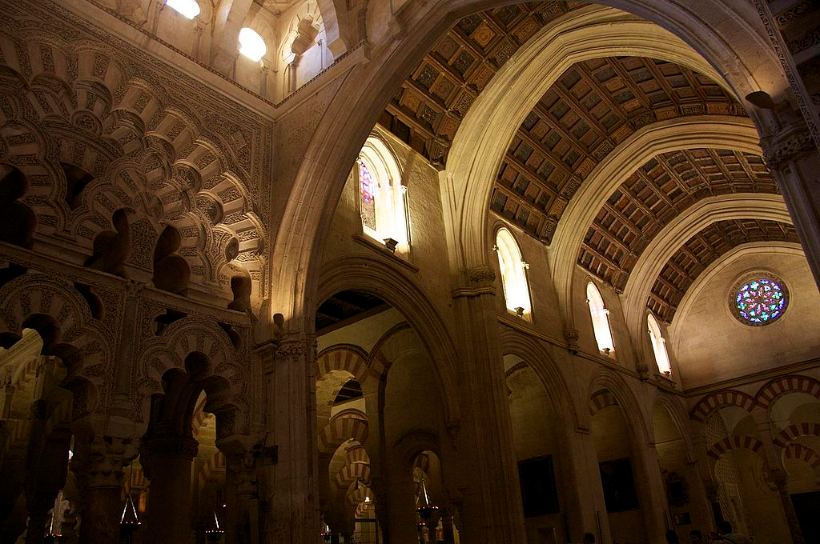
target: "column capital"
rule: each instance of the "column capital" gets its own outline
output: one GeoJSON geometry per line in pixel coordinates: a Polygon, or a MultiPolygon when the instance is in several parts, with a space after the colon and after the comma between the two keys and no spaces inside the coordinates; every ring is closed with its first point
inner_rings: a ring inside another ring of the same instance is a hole
{"type": "Polygon", "coordinates": [[[465,296],[470,297],[484,295],[495,295],[495,285],[496,275],[493,269],[487,265],[482,265],[463,270],[460,285],[455,288],[452,295],[456,298],[465,296]]]}
{"type": "Polygon", "coordinates": [[[88,441],[78,441],[71,463],[72,470],[79,474],[84,481],[85,485],[91,488],[102,487],[120,487],[125,466],[129,464],[137,455],[137,440],[128,437],[100,436],[88,441]]]}
{"type": "Polygon", "coordinates": [[[817,152],[811,133],[802,118],[794,121],[784,126],[775,133],[763,138],[761,141],[767,166],[773,170],[781,170],[788,164],[811,152],[817,152]]]}

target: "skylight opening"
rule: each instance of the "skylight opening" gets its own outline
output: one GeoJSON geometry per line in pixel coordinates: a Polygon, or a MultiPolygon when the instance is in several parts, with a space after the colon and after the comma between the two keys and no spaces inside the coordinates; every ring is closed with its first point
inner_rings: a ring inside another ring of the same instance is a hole
{"type": "Polygon", "coordinates": [[[250,59],[257,62],[260,61],[267,51],[266,45],[262,37],[255,31],[247,27],[241,29],[239,35],[240,53],[250,59]]]}
{"type": "Polygon", "coordinates": [[[170,7],[188,19],[192,19],[200,14],[200,8],[198,3],[194,0],[166,0],[166,5],[170,7]]]}

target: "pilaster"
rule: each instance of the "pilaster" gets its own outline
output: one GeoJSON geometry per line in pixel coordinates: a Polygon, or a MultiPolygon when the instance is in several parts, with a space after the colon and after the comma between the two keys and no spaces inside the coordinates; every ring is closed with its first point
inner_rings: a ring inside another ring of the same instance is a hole
{"type": "Polygon", "coordinates": [[[559,480],[559,485],[563,486],[568,504],[565,509],[568,514],[569,529],[572,542],[581,542],[585,533],[594,533],[601,542],[606,542],[604,535],[609,535],[608,519],[595,446],[589,431],[581,429],[567,429],[565,436],[565,451],[568,468],[559,480]]]}
{"type": "Polygon", "coordinates": [[[265,508],[262,541],[268,544],[305,544],[318,542],[320,537],[319,495],[316,477],[318,471],[314,365],[315,353],[314,338],[303,334],[294,334],[275,342],[264,344],[257,349],[257,354],[262,360],[265,371],[267,418],[265,447],[277,453],[275,462],[265,464],[260,470],[264,483],[264,498],[265,508]]]}
{"type": "Polygon", "coordinates": [[[474,543],[523,543],[526,539],[511,424],[495,309],[494,272],[487,266],[464,271],[462,286],[454,291],[454,306],[457,325],[453,328],[460,333],[459,341],[460,359],[457,363],[460,380],[463,419],[456,439],[460,457],[464,461],[461,494],[463,498],[462,521],[464,541],[474,543]]]}

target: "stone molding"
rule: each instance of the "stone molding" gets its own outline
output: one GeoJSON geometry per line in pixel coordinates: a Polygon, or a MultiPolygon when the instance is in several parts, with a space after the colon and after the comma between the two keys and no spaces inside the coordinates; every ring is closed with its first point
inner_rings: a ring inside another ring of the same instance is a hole
{"type": "Polygon", "coordinates": [[[811,134],[805,125],[792,125],[787,127],[775,135],[762,140],[765,161],[768,167],[773,170],[782,171],[787,168],[789,164],[810,153],[818,152],[811,134]]]}

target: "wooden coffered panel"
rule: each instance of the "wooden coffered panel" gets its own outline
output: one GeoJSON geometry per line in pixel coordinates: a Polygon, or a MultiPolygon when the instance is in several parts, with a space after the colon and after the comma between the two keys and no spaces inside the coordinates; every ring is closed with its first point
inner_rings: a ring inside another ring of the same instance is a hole
{"type": "Polygon", "coordinates": [[[654,283],[650,297],[647,303],[648,308],[661,320],[671,322],[678,305],[687,290],[701,272],[722,255],[739,245],[750,242],[787,242],[800,243],[793,225],[774,221],[754,219],[739,219],[716,222],[705,228],[686,242],[667,263],[654,283]]]}
{"type": "Polygon", "coordinates": [[[548,22],[584,3],[572,1],[548,1],[516,4],[480,12],[462,18],[436,44],[413,71],[385,110],[379,122],[435,165],[443,165],[455,134],[469,107],[499,69],[523,44],[548,22]]]}
{"type": "Polygon", "coordinates": [[[587,176],[607,154],[641,127],[654,122],[682,116],[712,114],[746,116],[743,108],[717,84],[706,77],[674,63],[639,57],[597,58],[576,64],[567,70],[542,98],[522,124],[507,151],[493,191],[491,208],[520,226],[531,235],[549,244],[567,203],[587,176]]]}
{"type": "Polygon", "coordinates": [[[621,290],[625,287],[628,277],[641,254],[653,237],[678,214],[696,202],[706,197],[734,193],[778,193],[777,185],[764,164],[762,157],[731,150],[704,148],[667,153],[656,156],[631,175],[610,197],[605,205],[600,209],[579,250],[578,263],[593,274],[621,290]]]}

